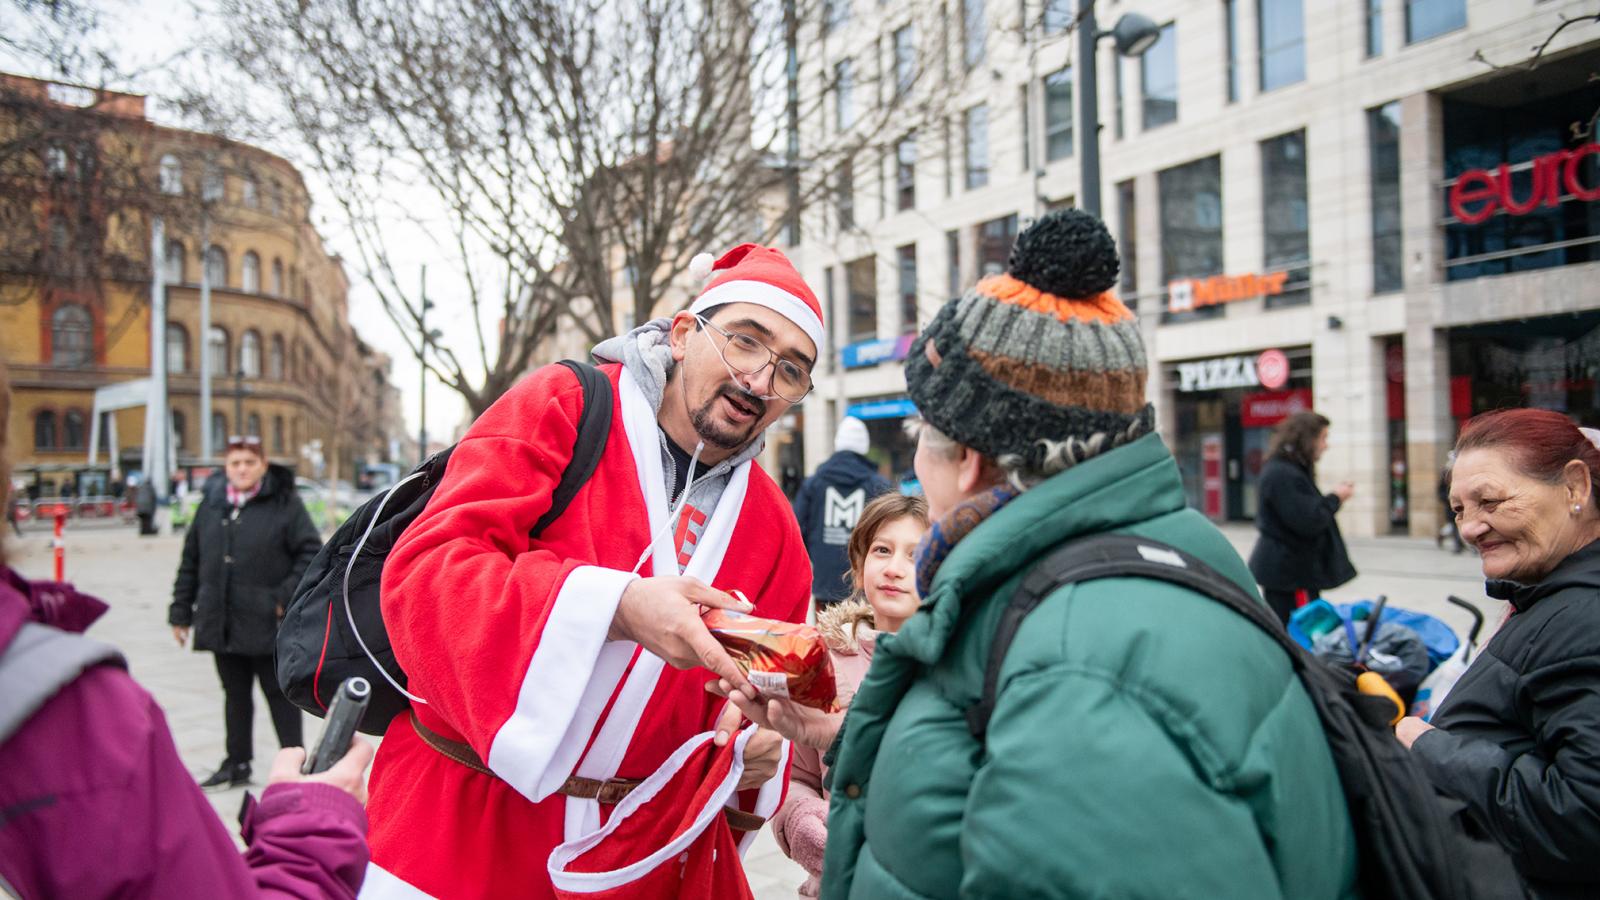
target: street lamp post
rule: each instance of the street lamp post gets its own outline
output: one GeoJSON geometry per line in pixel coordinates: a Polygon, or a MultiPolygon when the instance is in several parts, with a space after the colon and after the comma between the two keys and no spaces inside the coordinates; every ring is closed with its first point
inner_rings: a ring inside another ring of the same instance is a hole
{"type": "Polygon", "coordinates": [[[1100,39],[1111,37],[1120,56],[1140,57],[1160,38],[1160,29],[1154,22],[1139,13],[1129,12],[1121,16],[1110,32],[1099,31],[1094,12],[1095,0],[1081,0],[1076,25],[1077,33],[1079,129],[1081,133],[1079,207],[1097,217],[1101,217],[1097,75],[1097,46],[1100,39]]]}

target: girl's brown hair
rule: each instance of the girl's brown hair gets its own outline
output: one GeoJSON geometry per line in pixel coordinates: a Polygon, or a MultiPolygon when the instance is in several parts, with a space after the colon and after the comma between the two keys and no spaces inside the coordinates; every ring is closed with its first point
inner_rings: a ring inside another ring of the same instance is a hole
{"type": "Polygon", "coordinates": [[[879,531],[885,526],[902,518],[909,517],[917,519],[925,530],[929,524],[928,508],[925,498],[892,492],[879,496],[867,504],[851,534],[847,547],[849,566],[848,576],[854,600],[864,599],[862,575],[869,550],[879,531]]]}
{"type": "MultiPolygon", "coordinates": [[[[9,510],[11,486],[10,467],[8,453],[8,436],[9,416],[11,396],[7,366],[4,358],[0,356],[0,509],[9,510]]],[[[5,557],[4,534],[0,531],[0,567],[5,566],[5,557]]]]}

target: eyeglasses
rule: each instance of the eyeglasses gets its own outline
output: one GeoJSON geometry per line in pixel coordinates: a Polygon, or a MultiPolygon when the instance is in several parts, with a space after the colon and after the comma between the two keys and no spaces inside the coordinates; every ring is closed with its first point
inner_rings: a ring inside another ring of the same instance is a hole
{"type": "Polygon", "coordinates": [[[756,375],[769,366],[773,366],[772,389],[776,397],[790,403],[800,403],[814,388],[810,374],[794,362],[784,359],[765,345],[748,335],[726,331],[710,322],[702,316],[696,315],[696,321],[724,337],[724,342],[719,348],[714,340],[711,342],[728,369],[748,375],[756,375]]]}
{"type": "Polygon", "coordinates": [[[258,436],[251,435],[247,436],[237,435],[233,435],[228,438],[227,449],[253,449],[259,451],[262,446],[262,439],[258,436]]]}

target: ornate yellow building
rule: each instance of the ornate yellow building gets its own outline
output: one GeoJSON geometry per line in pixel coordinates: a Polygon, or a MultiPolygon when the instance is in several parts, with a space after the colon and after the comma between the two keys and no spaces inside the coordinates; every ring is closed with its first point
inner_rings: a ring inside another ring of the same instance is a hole
{"type": "MultiPolygon", "coordinates": [[[[41,494],[100,492],[83,479],[111,479],[111,471],[84,473],[96,388],[151,376],[152,231],[159,217],[165,237],[160,260],[167,310],[159,331],[165,343],[171,435],[180,472],[212,467],[232,434],[258,435],[271,458],[307,474],[354,480],[356,465],[389,459],[399,395],[388,383],[389,359],[360,340],[348,320],[346,275],[338,257],[329,255],[308,217],[310,199],[298,171],[285,160],[249,145],[158,125],[144,118],[144,97],[78,88],[0,74],[0,144],[22,148],[0,159],[0,351],[10,366],[15,394],[10,423],[16,472],[41,494]],[[213,389],[210,422],[201,422],[200,353],[210,354],[213,389]],[[202,277],[210,281],[211,333],[201,335],[202,277]],[[208,427],[211,455],[204,455],[208,427]]],[[[131,408],[104,414],[101,460],[117,436],[116,465],[125,473],[140,468],[146,411],[131,408]]]]}

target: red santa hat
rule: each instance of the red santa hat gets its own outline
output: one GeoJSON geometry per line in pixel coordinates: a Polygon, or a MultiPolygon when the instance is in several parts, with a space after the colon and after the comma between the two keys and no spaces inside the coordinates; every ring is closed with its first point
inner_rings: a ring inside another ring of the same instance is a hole
{"type": "Polygon", "coordinates": [[[689,273],[697,279],[712,278],[688,312],[699,314],[713,307],[736,302],[755,304],[777,312],[801,328],[812,341],[819,354],[824,350],[825,336],[823,312],[817,298],[788,259],[777,249],[747,242],[734,248],[713,263],[709,254],[699,254],[690,262],[689,273]]]}

